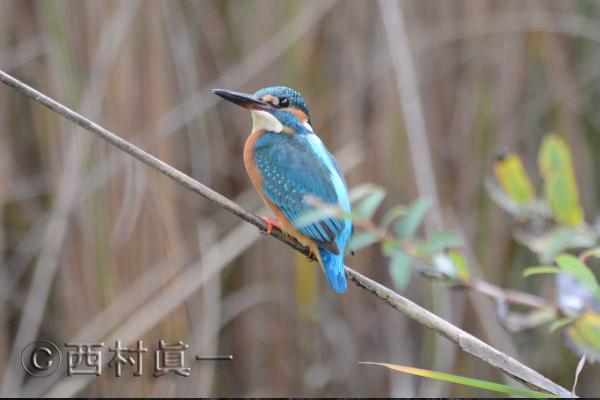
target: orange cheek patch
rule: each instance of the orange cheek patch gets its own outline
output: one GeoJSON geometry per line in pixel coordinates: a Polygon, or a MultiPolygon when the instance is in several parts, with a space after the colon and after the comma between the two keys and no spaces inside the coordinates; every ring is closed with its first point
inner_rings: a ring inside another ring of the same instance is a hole
{"type": "Polygon", "coordinates": [[[262,100],[266,102],[274,104],[278,104],[279,100],[278,98],[274,96],[269,94],[262,97],[262,100]]]}

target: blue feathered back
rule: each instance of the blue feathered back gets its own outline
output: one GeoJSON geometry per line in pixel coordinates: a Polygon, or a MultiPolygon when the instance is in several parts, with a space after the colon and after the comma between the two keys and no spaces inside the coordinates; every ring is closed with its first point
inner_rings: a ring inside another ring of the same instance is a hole
{"type": "Polygon", "coordinates": [[[299,133],[290,135],[283,133],[267,132],[261,135],[255,143],[254,154],[258,170],[262,178],[262,190],[269,200],[280,209],[294,227],[306,236],[314,240],[318,246],[325,274],[334,290],[339,293],[346,292],[347,286],[344,271],[344,252],[352,231],[352,224],[350,220],[331,217],[306,225],[298,225],[299,218],[309,212],[314,211],[314,205],[308,201],[309,196],[314,196],[324,203],[337,205],[347,212],[351,211],[347,186],[335,160],[317,136],[299,124],[291,114],[284,111],[277,111],[285,115],[275,115],[299,133]]]}

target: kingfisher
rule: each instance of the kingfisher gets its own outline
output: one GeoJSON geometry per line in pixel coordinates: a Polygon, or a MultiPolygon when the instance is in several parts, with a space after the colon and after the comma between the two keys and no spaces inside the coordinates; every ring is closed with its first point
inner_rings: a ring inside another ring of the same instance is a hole
{"type": "Polygon", "coordinates": [[[252,95],[229,90],[213,89],[214,93],[226,100],[250,110],[253,122],[252,131],[245,143],[243,153],[245,168],[253,185],[263,200],[277,218],[263,217],[267,225],[267,233],[271,234],[274,226],[307,246],[322,268],[331,287],[338,293],[343,293],[348,289],[344,271],[344,253],[353,230],[350,218],[326,216],[319,220],[304,225],[301,217],[318,209],[319,203],[338,207],[347,215],[352,211],[346,183],[336,161],[313,129],[307,102],[298,91],[284,86],[262,88],[252,95]]]}

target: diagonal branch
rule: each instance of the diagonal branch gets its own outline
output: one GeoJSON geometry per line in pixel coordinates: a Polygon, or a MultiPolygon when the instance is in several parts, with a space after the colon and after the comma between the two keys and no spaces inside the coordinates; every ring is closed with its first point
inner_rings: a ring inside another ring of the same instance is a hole
{"type": "MultiPolygon", "coordinates": [[[[569,391],[509,356],[416,304],[395,292],[346,266],[346,276],[359,287],[372,293],[381,300],[412,319],[444,336],[460,346],[462,350],[475,356],[529,387],[559,396],[570,397],[569,391]]],[[[28,97],[40,103],[65,118],[66,118],[165,175],[192,191],[216,203],[233,214],[263,230],[267,228],[265,222],[255,215],[250,213],[234,202],[125,140],[47,96],[21,82],[5,72],[0,71],[0,81],[28,97]]],[[[306,256],[310,250],[297,241],[278,230],[273,230],[273,236],[306,256]]]]}

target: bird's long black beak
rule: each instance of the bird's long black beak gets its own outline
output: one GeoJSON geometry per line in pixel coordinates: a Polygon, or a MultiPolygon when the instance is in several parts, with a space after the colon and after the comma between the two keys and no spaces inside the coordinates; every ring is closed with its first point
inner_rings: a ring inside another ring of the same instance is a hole
{"type": "Polygon", "coordinates": [[[247,109],[256,110],[272,110],[274,107],[270,104],[258,98],[251,94],[244,93],[221,89],[213,89],[213,93],[214,93],[222,98],[247,109]]]}

